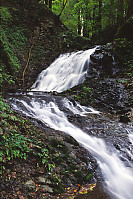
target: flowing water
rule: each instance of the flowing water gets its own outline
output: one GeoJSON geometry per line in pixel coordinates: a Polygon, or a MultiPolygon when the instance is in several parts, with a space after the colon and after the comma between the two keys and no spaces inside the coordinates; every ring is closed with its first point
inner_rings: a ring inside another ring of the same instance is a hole
{"type": "Polygon", "coordinates": [[[96,48],[95,48],[88,50],[84,51],[80,51],[75,53],[70,54],[68,53],[60,56],[59,58],[55,60],[55,62],[50,65],[47,69],[42,71],[38,77],[36,82],[34,84],[33,83],[32,90],[39,91],[56,91],[61,92],[70,88],[74,86],[83,82],[87,73],[87,69],[89,69],[90,55],[94,52],[96,48]]]}
{"type": "Polygon", "coordinates": [[[87,72],[87,66],[89,66],[89,60],[90,54],[94,52],[96,48],[82,52],[82,51],[70,54],[66,54],[61,56],[47,69],[42,72],[39,76],[37,80],[32,87],[32,91],[26,93],[13,95],[9,95],[8,101],[16,111],[27,116],[39,120],[46,125],[56,130],[62,131],[70,135],[74,138],[93,155],[96,159],[99,165],[109,193],[111,194],[111,198],[122,199],[133,199],[133,175],[132,171],[133,165],[133,153],[132,149],[133,141],[133,136],[132,132],[130,128],[125,129],[126,133],[126,138],[129,142],[129,146],[128,149],[121,146],[121,152],[116,149],[111,142],[107,144],[104,139],[91,136],[73,124],[69,122],[68,117],[67,119],[68,112],[74,115],[79,115],[85,119],[87,119],[87,116],[93,114],[102,114],[92,108],[84,107],[77,103],[73,103],[67,99],[59,96],[54,96],[50,93],[40,92],[41,91],[55,91],[60,92],[80,83],[84,81],[85,76],[87,72]],[[128,154],[125,157],[124,153],[128,154]],[[123,157],[124,161],[121,160],[123,157]]]}

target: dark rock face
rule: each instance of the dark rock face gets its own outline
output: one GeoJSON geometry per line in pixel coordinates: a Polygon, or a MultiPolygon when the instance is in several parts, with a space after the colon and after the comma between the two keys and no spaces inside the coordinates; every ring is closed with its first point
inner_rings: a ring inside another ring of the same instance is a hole
{"type": "Polygon", "coordinates": [[[128,116],[126,115],[121,115],[120,118],[120,122],[126,123],[130,122],[130,120],[128,116]]]}
{"type": "Polygon", "coordinates": [[[128,95],[126,91],[124,89],[123,85],[117,82],[117,80],[113,79],[105,79],[107,80],[102,80],[98,82],[93,85],[95,89],[96,100],[95,101],[96,105],[101,107],[100,108],[104,110],[105,109],[111,110],[110,111],[115,113],[115,112],[119,113],[121,112],[125,110],[127,113],[127,111],[129,111],[124,109],[128,109],[126,108],[129,104],[128,99],[128,95]]]}
{"type": "Polygon", "coordinates": [[[76,100],[80,102],[80,104],[84,105],[85,106],[91,106],[103,112],[108,112],[117,114],[124,115],[128,112],[129,112],[132,106],[132,103],[129,91],[125,89],[125,86],[123,82],[124,80],[117,79],[113,78],[104,78],[106,79],[98,78],[94,78],[88,77],[88,78],[83,84],[76,86],[69,91],[63,92],[67,94],[68,94],[74,98],[76,100]],[[84,86],[86,89],[89,88],[91,89],[87,91],[88,90],[84,90],[84,86]]]}
{"type": "Polygon", "coordinates": [[[114,56],[111,53],[111,51],[107,50],[104,49],[104,46],[100,46],[98,47],[97,47],[95,52],[90,56],[91,63],[90,65],[89,76],[92,75],[90,76],[97,77],[95,76],[102,77],[109,77],[115,74],[116,72],[116,64],[114,60],[114,56]]]}

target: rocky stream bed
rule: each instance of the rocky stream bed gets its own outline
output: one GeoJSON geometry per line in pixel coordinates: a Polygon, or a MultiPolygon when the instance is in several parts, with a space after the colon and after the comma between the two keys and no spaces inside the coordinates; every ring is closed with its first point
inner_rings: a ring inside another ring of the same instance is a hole
{"type": "MultiPolygon", "coordinates": [[[[29,132],[30,125],[25,124],[21,131],[27,137],[33,140],[36,139],[37,143],[30,146],[32,150],[27,159],[25,160],[17,159],[10,164],[9,165],[5,163],[6,170],[3,171],[3,177],[1,183],[1,194],[2,198],[58,198],[100,198],[109,198],[109,196],[106,192],[106,189],[103,185],[103,178],[97,162],[87,150],[79,145],[72,137],[60,131],[53,130],[45,125],[40,121],[34,120],[36,127],[31,127],[34,129],[29,132]],[[49,163],[53,166],[51,168],[44,167],[36,153],[38,153],[41,149],[43,143],[49,151],[50,155],[49,163]]],[[[101,111],[100,114],[88,114],[87,116],[83,117],[77,114],[70,112],[66,112],[68,120],[75,125],[81,128],[85,132],[93,136],[106,139],[106,143],[112,144],[120,153],[124,153],[125,159],[130,158],[128,152],[121,150],[124,148],[131,150],[131,144],[127,136],[127,131],[128,129],[132,131],[132,123],[131,96],[131,81],[128,82],[128,87],[122,79],[119,83],[117,79],[106,79],[99,82],[96,80],[90,82],[89,86],[97,88],[97,92],[93,88],[87,95],[82,104],[85,105],[91,105],[101,111]],[[106,112],[110,109],[110,113],[106,112]],[[127,91],[124,87],[129,89],[127,91]]],[[[85,83],[63,93],[64,94],[52,93],[47,94],[49,97],[56,98],[58,104],[61,104],[60,101],[65,94],[74,106],[74,99],[79,95],[79,101],[81,102],[82,93],[78,92],[88,83],[85,83]]],[[[10,94],[7,100],[10,105],[10,97],[14,98],[16,94],[10,94]]],[[[17,94],[19,99],[23,98],[23,93],[17,94]]],[[[27,117],[27,119],[33,120],[31,117],[27,117]]],[[[15,121],[16,125],[20,122],[15,121]]],[[[62,111],[65,108],[61,107],[62,111]]],[[[127,161],[126,164],[129,166],[127,161]]]]}
{"type": "MultiPolygon", "coordinates": [[[[11,162],[5,162],[2,166],[2,173],[0,186],[2,198],[18,198],[22,199],[31,198],[79,198],[103,199],[110,198],[109,194],[107,194],[103,177],[97,162],[92,155],[73,138],[69,135],[61,131],[50,128],[41,121],[34,118],[29,115],[26,116],[26,121],[23,117],[25,116],[22,104],[20,104],[21,109],[12,115],[14,117],[9,116],[8,114],[1,119],[1,125],[4,130],[0,133],[11,131],[13,125],[28,139],[32,140],[34,142],[27,142],[31,153],[27,153],[27,158],[22,160],[17,158],[11,162]],[[47,164],[43,164],[39,156],[43,147],[47,150],[46,156],[49,156],[47,164]],[[9,123],[8,128],[4,129],[5,122],[9,123]],[[18,113],[23,116],[18,116],[18,113]]],[[[132,124],[133,119],[132,106],[132,78],[123,78],[117,74],[118,70],[110,70],[104,75],[103,69],[101,69],[99,61],[96,61],[96,57],[98,57],[99,49],[97,55],[92,57],[92,62],[93,67],[85,82],[61,93],[55,92],[40,93],[34,92],[34,96],[46,96],[47,100],[54,99],[62,111],[65,111],[68,121],[81,129],[89,135],[104,139],[108,145],[112,145],[118,152],[121,158],[129,168],[128,159],[132,161],[131,155],[128,151],[132,151],[132,146],[128,136],[128,131],[133,131],[132,124]],[[84,116],[72,112],[62,106],[61,100],[65,98],[70,100],[72,106],[75,106],[75,100],[85,106],[92,107],[99,111],[99,114],[93,114],[91,113],[84,116]],[[116,73],[112,72],[110,75],[110,71],[116,71],[116,73]]],[[[5,97],[7,102],[12,106],[15,98],[19,100],[16,106],[19,106],[19,102],[25,98],[27,103],[29,103],[32,97],[29,91],[19,91],[12,93],[6,93],[5,97]]]]}
{"type": "MultiPolygon", "coordinates": [[[[44,6],[44,7],[36,1],[33,3],[26,4],[23,7],[21,1],[2,1],[2,6],[6,7],[5,11],[11,15],[11,19],[8,24],[7,21],[2,21],[2,54],[1,58],[4,69],[3,78],[1,87],[3,96],[5,100],[1,101],[2,109],[0,121],[0,135],[2,138],[2,157],[2,162],[0,162],[0,197],[3,199],[29,199],[33,198],[38,199],[56,199],[60,198],[73,199],[112,199],[105,185],[105,180],[98,163],[92,154],[81,145],[71,136],[67,134],[62,130],[55,130],[31,115],[25,115],[26,108],[19,101],[26,99],[25,103],[30,104],[32,96],[29,94],[32,86],[40,72],[45,69],[62,53],[88,49],[95,44],[88,39],[80,37],[67,29],[57,16],[44,6]],[[14,83],[9,84],[10,76],[13,76],[14,83]],[[11,106],[7,109],[4,105],[6,101],[11,106]],[[19,111],[13,108],[13,104],[19,107],[19,111]],[[18,103],[14,103],[14,99],[18,99],[18,103]],[[17,72],[16,67],[20,69],[17,72]]],[[[34,93],[37,98],[37,94],[42,100],[44,96],[50,100],[54,99],[64,113],[69,122],[84,131],[88,135],[92,137],[101,138],[106,141],[108,148],[114,147],[120,158],[132,174],[132,169],[130,165],[133,161],[132,154],[132,145],[129,133],[133,131],[133,113],[132,109],[133,105],[133,80],[131,75],[132,53],[132,42],[128,42],[124,39],[104,46],[98,46],[96,52],[91,55],[91,62],[86,61],[84,68],[89,70],[86,76],[86,80],[83,83],[61,93],[55,92],[34,93]],[[63,106],[62,101],[65,98],[69,99],[72,108],[76,105],[75,100],[84,106],[95,108],[100,114],[94,114],[90,113],[83,116],[79,114],[74,113],[63,106]],[[114,53],[119,59],[119,65],[115,60],[114,53]],[[130,63],[124,65],[128,61],[130,63]]],[[[128,192],[128,186],[121,185],[122,190],[128,192]]]]}

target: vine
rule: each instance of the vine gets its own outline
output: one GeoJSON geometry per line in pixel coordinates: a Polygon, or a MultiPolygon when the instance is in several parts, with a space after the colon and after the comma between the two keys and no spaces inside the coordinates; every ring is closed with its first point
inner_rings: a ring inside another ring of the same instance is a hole
{"type": "Polygon", "coordinates": [[[33,42],[29,51],[29,54],[27,62],[25,68],[24,68],[22,76],[23,86],[24,88],[24,78],[26,70],[28,66],[30,59],[31,53],[32,47],[33,49],[34,42],[33,42]]]}

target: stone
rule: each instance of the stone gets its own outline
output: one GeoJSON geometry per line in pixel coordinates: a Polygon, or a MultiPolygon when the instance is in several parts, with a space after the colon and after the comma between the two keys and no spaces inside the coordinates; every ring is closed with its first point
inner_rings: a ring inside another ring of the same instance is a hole
{"type": "Polygon", "coordinates": [[[101,46],[97,48],[96,49],[95,51],[92,55],[91,53],[90,59],[91,61],[89,73],[90,74],[97,77],[101,76],[103,77],[115,75],[115,73],[117,73],[116,67],[116,63],[114,59],[114,57],[111,51],[111,48],[107,49],[110,51],[108,53],[106,49],[108,47],[104,46],[101,46]]]}
{"type": "Polygon", "coordinates": [[[121,115],[120,118],[120,122],[126,123],[130,122],[130,121],[129,117],[125,115],[121,115]]]}
{"type": "Polygon", "coordinates": [[[36,189],[35,182],[31,180],[30,180],[26,182],[25,185],[28,189],[33,190],[35,190],[36,189]]]}
{"type": "Polygon", "coordinates": [[[38,181],[45,184],[52,184],[50,180],[44,177],[38,177],[38,181]]]}
{"type": "Polygon", "coordinates": [[[53,193],[53,190],[50,186],[46,185],[41,185],[42,188],[45,189],[45,192],[53,193]]]}

